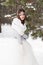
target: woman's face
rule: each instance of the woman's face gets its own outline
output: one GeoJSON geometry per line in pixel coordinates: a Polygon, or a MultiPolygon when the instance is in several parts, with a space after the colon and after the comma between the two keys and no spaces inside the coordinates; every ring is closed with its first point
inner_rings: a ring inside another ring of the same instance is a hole
{"type": "Polygon", "coordinates": [[[24,20],[25,18],[25,13],[24,12],[20,12],[19,15],[21,20],[24,20]]]}

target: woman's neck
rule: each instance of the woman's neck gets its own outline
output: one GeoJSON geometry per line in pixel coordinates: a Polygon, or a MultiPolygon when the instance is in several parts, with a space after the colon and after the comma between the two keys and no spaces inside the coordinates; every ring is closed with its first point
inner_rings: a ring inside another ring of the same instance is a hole
{"type": "Polygon", "coordinates": [[[25,21],[23,20],[21,20],[21,22],[24,26],[25,21]]]}

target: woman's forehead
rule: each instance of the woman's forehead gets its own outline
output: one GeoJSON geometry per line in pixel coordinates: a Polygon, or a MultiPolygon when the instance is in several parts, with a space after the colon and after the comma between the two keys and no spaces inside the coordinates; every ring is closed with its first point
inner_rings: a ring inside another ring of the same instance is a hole
{"type": "Polygon", "coordinates": [[[23,11],[18,14],[25,14],[23,11]]]}

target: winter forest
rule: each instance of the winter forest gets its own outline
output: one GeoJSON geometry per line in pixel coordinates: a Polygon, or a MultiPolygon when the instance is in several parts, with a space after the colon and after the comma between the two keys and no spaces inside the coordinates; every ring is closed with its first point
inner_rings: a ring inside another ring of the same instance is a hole
{"type": "Polygon", "coordinates": [[[26,35],[28,35],[28,39],[27,40],[32,47],[33,50],[33,53],[39,64],[39,65],[43,65],[43,0],[0,0],[0,49],[2,49],[2,51],[0,50],[0,51],[2,54],[0,54],[1,59],[0,59],[1,64],[0,65],[3,65],[4,64],[4,65],[14,65],[14,64],[12,64],[13,63],[13,60],[14,60],[13,57],[14,56],[13,53],[15,53],[13,52],[14,50],[12,51],[10,50],[12,48],[13,50],[14,46],[12,44],[14,42],[14,39],[12,39],[14,34],[12,28],[11,29],[12,21],[13,21],[13,19],[16,17],[16,13],[19,8],[24,8],[25,11],[26,12],[26,16],[28,17],[26,18],[26,23],[28,24],[26,25],[27,28],[25,32],[26,35]],[[9,52],[9,59],[11,61],[7,62],[8,61],[8,57],[6,55],[8,55],[8,53],[7,52],[9,52]],[[10,63],[11,62],[11,64],[6,64],[6,63],[10,63]],[[11,55],[12,57],[10,57],[10,53],[11,53],[11,55]],[[1,55],[5,53],[5,55],[1,55]],[[8,47],[8,44],[9,44],[9,47],[8,47]],[[3,61],[3,58],[5,61],[3,61]],[[2,61],[4,62],[2,63],[2,61]],[[3,46],[6,46],[6,47],[3,46]],[[4,40],[2,41],[2,40],[4,40]],[[3,43],[5,43],[3,44],[3,43]],[[3,48],[5,48],[3,49],[3,48]],[[8,49],[10,49],[8,50],[8,49]],[[6,51],[6,53],[5,52],[6,51]],[[4,57],[6,57],[4,58],[4,57]],[[6,61],[6,63],[5,62],[6,61]],[[9,39],[8,38],[9,38],[9,39]],[[6,39],[6,40],[5,40],[6,39]],[[7,42],[7,43],[6,43],[7,42]],[[10,44],[11,44],[11,45],[10,44]],[[3,48],[2,47],[3,47],[3,48]],[[8,48],[7,48],[8,47],[8,48]],[[6,49],[6,50],[5,50],[6,49]],[[5,50],[5,51],[4,51],[5,50]],[[9,52],[10,51],[10,52],[9,52]],[[12,55],[13,55],[13,56],[12,55]],[[12,58],[12,59],[11,58],[12,58]],[[13,59],[13,60],[12,60],[13,59]],[[7,60],[7,61],[6,61],[7,60]],[[4,63],[5,63],[5,64],[4,63]]]}

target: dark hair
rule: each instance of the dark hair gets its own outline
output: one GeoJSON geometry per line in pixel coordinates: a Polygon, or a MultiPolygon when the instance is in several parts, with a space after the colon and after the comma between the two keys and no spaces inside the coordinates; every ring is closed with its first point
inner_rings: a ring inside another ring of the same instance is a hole
{"type": "Polygon", "coordinates": [[[17,14],[21,13],[19,12],[24,12],[25,14],[25,10],[22,8],[21,8],[17,10],[17,14]]]}
{"type": "Polygon", "coordinates": [[[25,15],[25,19],[23,20],[21,20],[19,14],[20,12],[24,12],[25,13],[25,10],[22,8],[21,8],[17,10],[17,16],[21,21],[22,25],[23,24],[25,23],[26,15],[25,15]]]}

